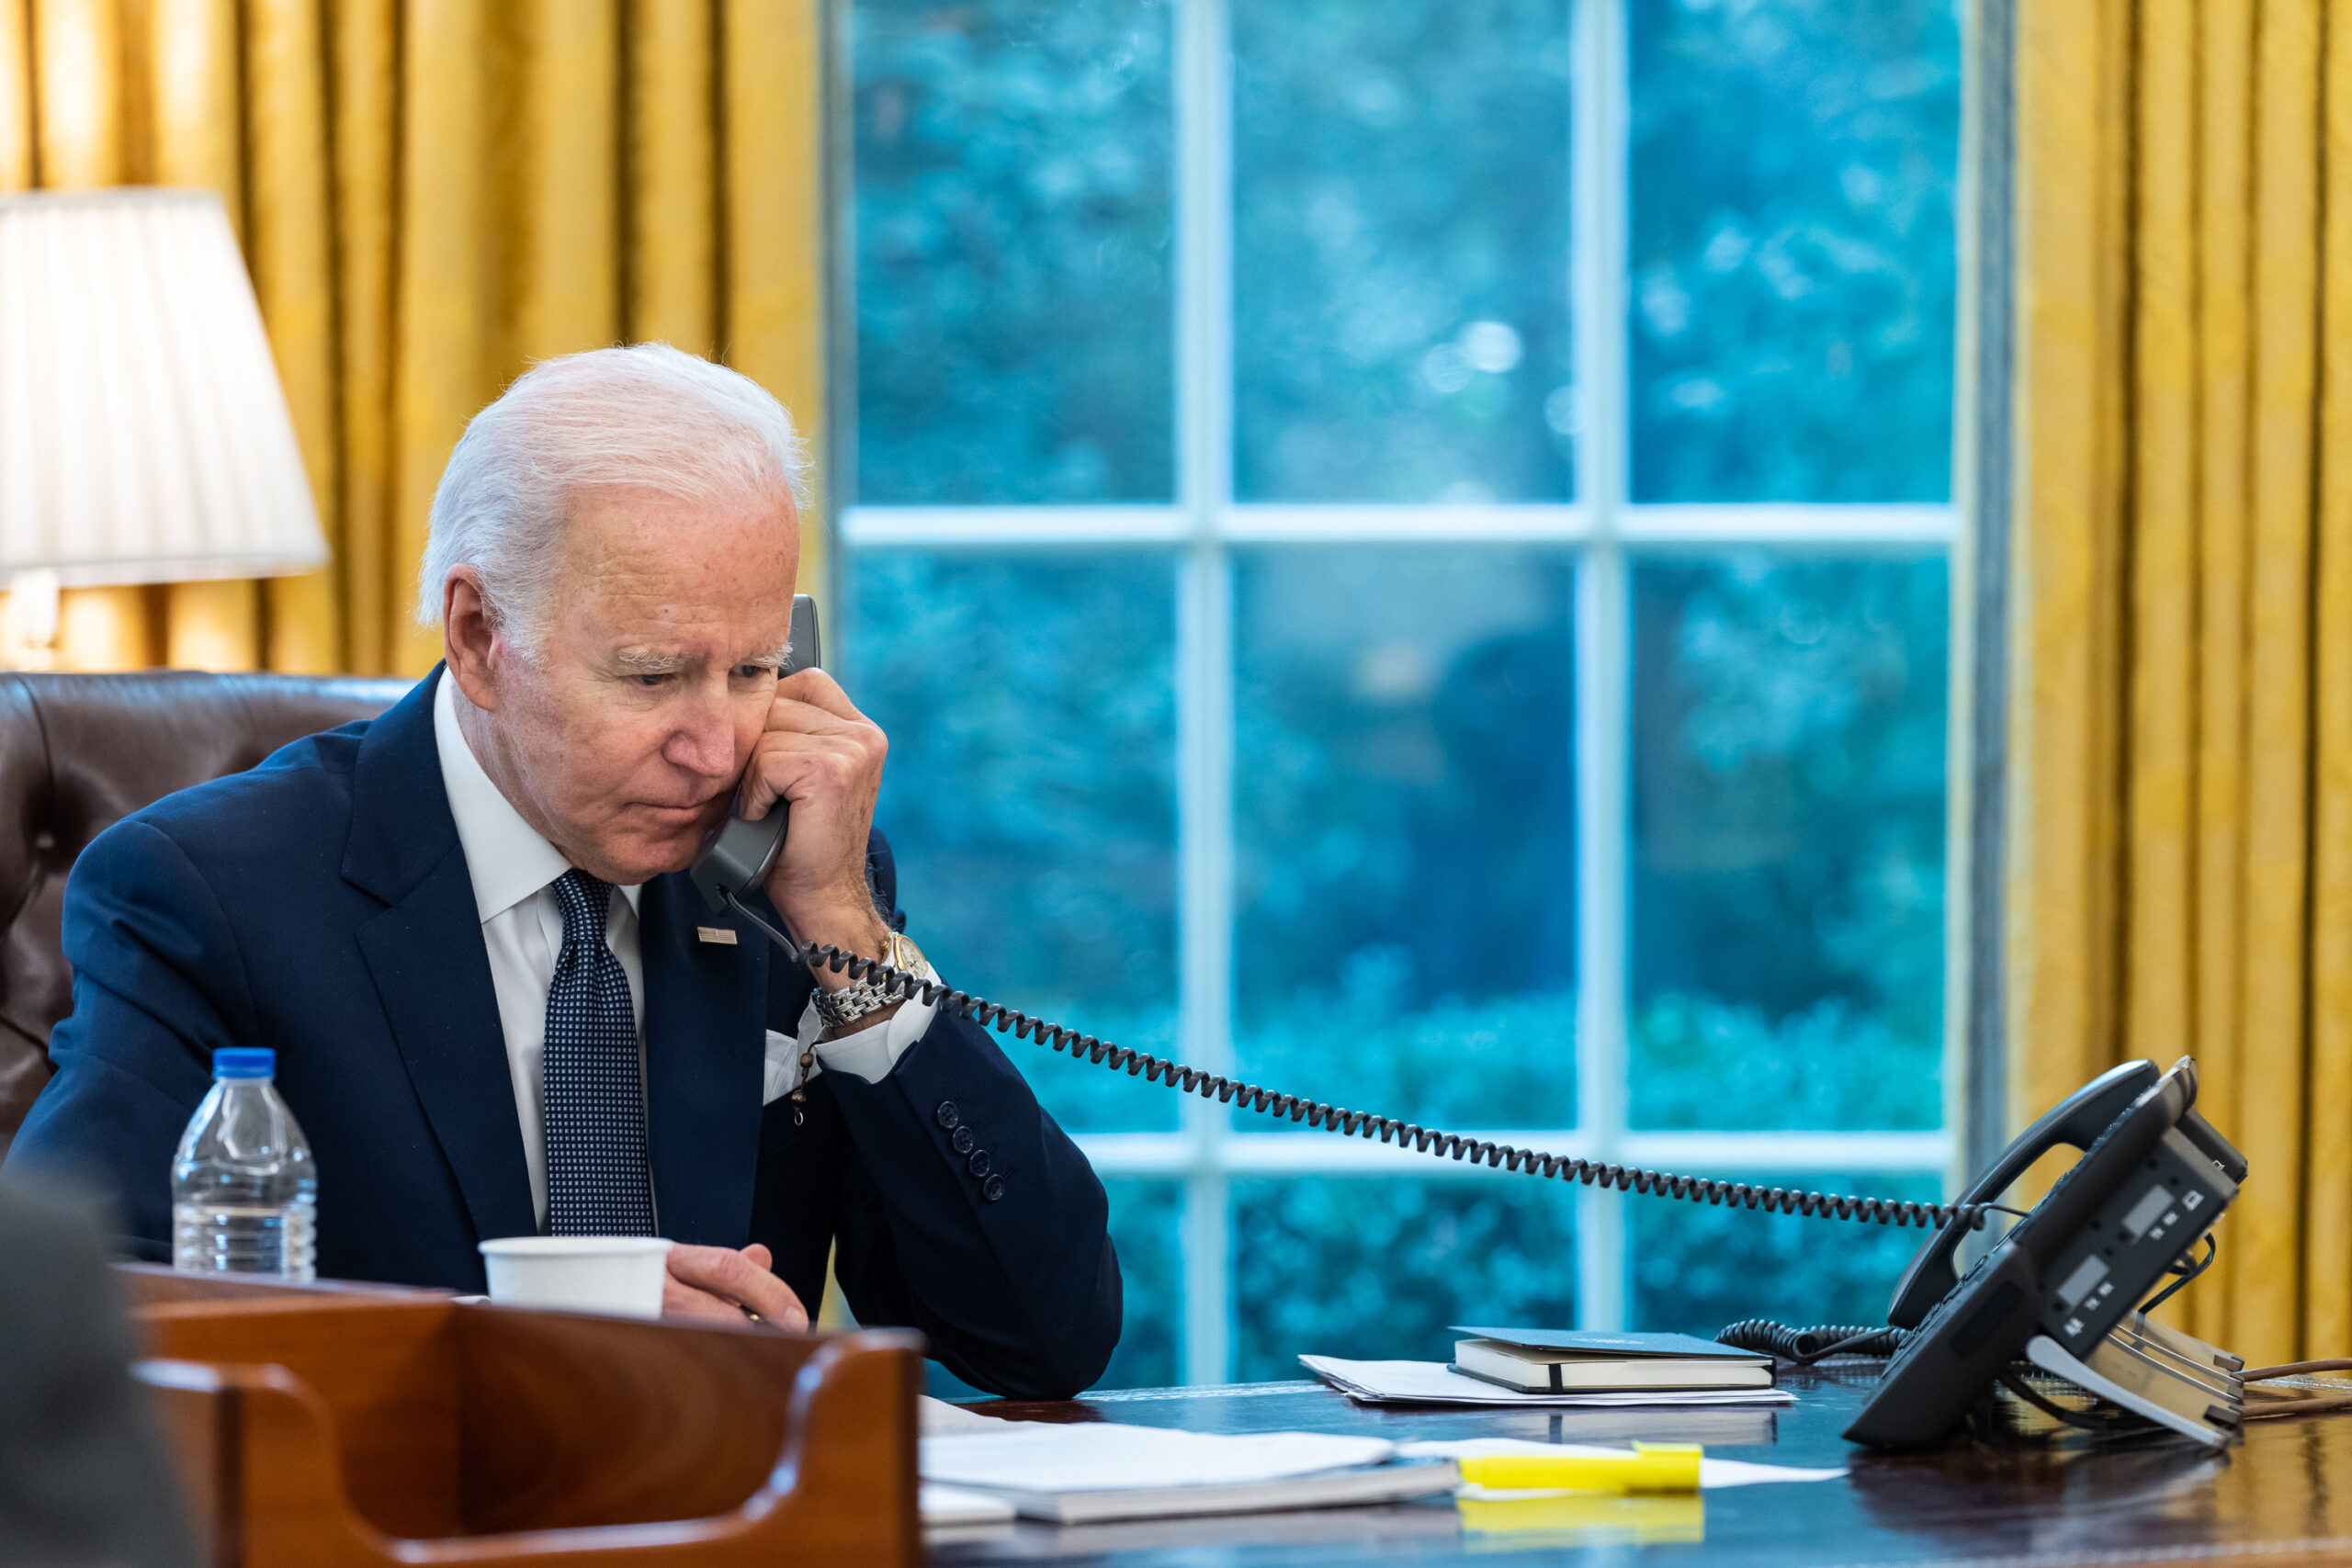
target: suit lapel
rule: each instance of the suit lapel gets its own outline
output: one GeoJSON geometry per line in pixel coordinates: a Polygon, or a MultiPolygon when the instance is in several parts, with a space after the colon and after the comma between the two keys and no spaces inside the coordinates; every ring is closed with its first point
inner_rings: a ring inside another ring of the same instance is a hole
{"type": "Polygon", "coordinates": [[[644,886],[639,918],[646,992],[645,1026],[650,1160],[662,1234],[680,1242],[741,1247],[748,1237],[761,1131],[769,950],[765,940],[744,929],[735,945],[701,942],[696,933],[699,925],[716,925],[684,874],[658,877],[644,886]]]}
{"type": "Polygon", "coordinates": [[[441,780],[432,707],[436,671],[368,728],[355,765],[353,823],[342,870],[345,878],[388,904],[355,933],[421,1104],[456,1180],[480,1238],[533,1234],[536,1219],[500,1018],[470,878],[441,780]]]}

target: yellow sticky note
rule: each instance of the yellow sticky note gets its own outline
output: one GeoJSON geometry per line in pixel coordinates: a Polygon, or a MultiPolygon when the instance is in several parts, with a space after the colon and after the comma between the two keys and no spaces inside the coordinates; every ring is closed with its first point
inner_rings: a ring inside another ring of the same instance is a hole
{"type": "Polygon", "coordinates": [[[1549,1455],[1509,1454],[1462,1458],[1458,1462],[1464,1481],[1492,1490],[1557,1490],[1623,1493],[1694,1493],[1700,1489],[1702,1446],[1696,1445],[1636,1443],[1631,1453],[1604,1455],[1549,1455]]]}

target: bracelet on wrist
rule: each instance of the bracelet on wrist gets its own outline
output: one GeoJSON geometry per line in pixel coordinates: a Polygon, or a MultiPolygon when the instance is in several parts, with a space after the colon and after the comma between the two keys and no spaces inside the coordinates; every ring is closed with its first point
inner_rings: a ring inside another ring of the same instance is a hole
{"type": "MultiPolygon", "coordinates": [[[[820,1021],[829,1029],[840,1029],[905,998],[910,993],[902,988],[888,988],[872,974],[834,991],[819,987],[814,998],[820,1021]]],[[[888,932],[879,961],[899,971],[922,980],[936,980],[936,974],[915,943],[898,931],[888,932]]]]}

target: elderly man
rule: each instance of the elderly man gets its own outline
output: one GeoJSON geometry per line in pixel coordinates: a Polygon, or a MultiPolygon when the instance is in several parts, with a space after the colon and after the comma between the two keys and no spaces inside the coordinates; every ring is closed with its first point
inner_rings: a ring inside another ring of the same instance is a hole
{"type": "Polygon", "coordinates": [[[683,870],[738,795],[746,817],[788,803],[789,833],[763,891],[791,933],[916,968],[887,842],[870,829],[886,740],[821,670],[781,676],[797,565],[800,452],[786,412],[746,378],[662,345],[589,352],[537,366],[472,421],[435,495],[420,606],[444,627],[445,662],[383,717],[298,742],[254,770],[166,798],[99,836],[73,871],[63,926],[76,1006],[51,1045],[57,1071],[15,1143],[9,1163],[67,1168],[107,1181],[139,1239],[164,1248],[172,1154],[221,1045],[274,1046],[280,1089],[311,1141],[319,1174],[318,1269],[329,1276],[481,1290],[481,1239],[525,1234],[659,1234],[674,1239],[666,1310],[805,1325],[831,1254],[859,1321],[921,1328],[943,1365],[977,1385],[1020,1397],[1066,1397],[1099,1377],[1119,1334],[1121,1291],[1101,1183],[986,1032],[966,1021],[800,966],[752,933],[706,913],[683,870]]]}

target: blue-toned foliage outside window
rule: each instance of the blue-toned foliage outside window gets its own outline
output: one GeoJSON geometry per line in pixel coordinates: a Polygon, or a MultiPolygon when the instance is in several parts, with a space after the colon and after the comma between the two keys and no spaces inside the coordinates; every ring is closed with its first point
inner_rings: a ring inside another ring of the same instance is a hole
{"type": "Polygon", "coordinates": [[[1237,1045],[1241,1075],[1337,1103],[1447,1127],[1574,1124],[1576,965],[1571,611],[1573,559],[1567,552],[1517,547],[1267,547],[1238,556],[1236,584],[1237,1045]]]}
{"type": "Polygon", "coordinates": [[[1955,263],[1952,203],[1959,136],[1959,18],[1953,0],[1637,0],[1630,6],[1632,70],[1631,403],[1634,500],[1665,502],[1913,502],[1949,496],[1955,263]]]}
{"type": "Polygon", "coordinates": [[[1238,1181],[1234,1191],[1238,1339],[1235,1376],[1244,1382],[1299,1377],[1298,1353],[1343,1342],[1353,1359],[1448,1359],[1451,1325],[1494,1317],[1515,1324],[1573,1322],[1573,1193],[1566,1187],[1523,1182],[1413,1179],[1368,1179],[1325,1177],[1238,1181]]]}
{"type": "MultiPolygon", "coordinates": [[[[1166,1055],[1173,1043],[1176,991],[1173,637],[1170,561],[1159,552],[1096,556],[944,554],[913,550],[863,552],[848,575],[847,679],[890,739],[876,825],[893,846],[902,900],[934,965],[983,995],[1124,1043],[1166,1055]]],[[[1043,1100],[1070,1130],[1172,1128],[1176,1103],[1169,1091],[1050,1056],[1034,1044],[1008,1043],[1043,1100]]]]}
{"type": "Polygon", "coordinates": [[[1641,1128],[1932,1128],[1939,1122],[1947,582],[1943,560],[1794,561],[1758,553],[1726,561],[1645,563],[1634,573],[1634,827],[1631,1122],[1641,1128]]]}
{"type": "Polygon", "coordinates": [[[858,494],[868,502],[940,503],[1155,500],[1172,494],[1170,11],[1147,0],[969,0],[955,5],[863,2],[851,8],[856,71],[854,95],[855,286],[861,344],[884,351],[859,356],[855,395],[858,494]]]}
{"type": "MultiPolygon", "coordinates": [[[[1943,1168],[1942,964],[1949,575],[1933,517],[1949,518],[1960,44],[1956,0],[838,0],[847,44],[841,429],[838,669],[892,740],[881,806],[915,935],[952,983],[1139,1047],[1423,1125],[1612,1142],[1781,1134],[1770,1183],[1930,1198],[1943,1168]],[[1577,320],[1577,299],[1623,301],[1614,322],[1577,320]]],[[[1105,1385],[1298,1375],[1298,1353],[1439,1359],[1471,1317],[1713,1330],[1739,1316],[1874,1321],[1915,1237],[1364,1157],[1364,1149],[1007,1041],[1005,1049],[1103,1172],[1125,1283],[1126,1331],[1105,1385]]]]}
{"type": "Polygon", "coordinates": [[[1576,419],[1566,258],[1569,237],[1569,45],[1567,0],[1457,0],[1448,5],[1363,4],[1359,0],[1236,0],[1232,15],[1234,58],[1236,493],[1246,501],[1406,501],[1567,500],[1576,419]]]}

